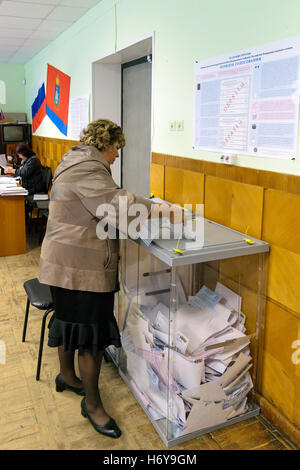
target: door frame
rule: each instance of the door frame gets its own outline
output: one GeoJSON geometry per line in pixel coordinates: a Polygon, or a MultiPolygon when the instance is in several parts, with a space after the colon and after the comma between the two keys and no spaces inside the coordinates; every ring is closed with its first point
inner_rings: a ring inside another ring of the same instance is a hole
{"type": "MultiPolygon", "coordinates": [[[[150,119],[151,125],[151,131],[150,154],[152,151],[152,147],[154,132],[153,114],[154,96],[154,32],[126,46],[106,55],[96,59],[91,62],[91,77],[92,81],[91,88],[92,92],[91,101],[91,121],[104,117],[112,120],[121,126],[122,114],[121,103],[122,105],[122,92],[121,88],[122,82],[122,65],[132,61],[137,61],[146,56],[151,56],[152,67],[151,76],[151,115],[150,119]],[[97,87],[97,81],[101,79],[101,87],[97,87]]],[[[117,184],[122,188],[122,154],[111,167],[113,177],[117,184]]]]}

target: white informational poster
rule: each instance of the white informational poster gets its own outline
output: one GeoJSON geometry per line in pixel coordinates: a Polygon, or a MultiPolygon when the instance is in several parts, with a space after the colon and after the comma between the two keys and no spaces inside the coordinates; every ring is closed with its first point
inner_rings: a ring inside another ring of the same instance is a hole
{"type": "Polygon", "coordinates": [[[300,37],[293,38],[232,54],[195,63],[195,97],[194,148],[209,150],[230,154],[234,153],[288,159],[296,159],[297,149],[300,82],[300,37]]]}
{"type": "Polygon", "coordinates": [[[70,132],[70,136],[75,140],[79,140],[81,131],[86,127],[89,122],[89,95],[79,96],[74,98],[70,101],[69,122],[70,132]]]}

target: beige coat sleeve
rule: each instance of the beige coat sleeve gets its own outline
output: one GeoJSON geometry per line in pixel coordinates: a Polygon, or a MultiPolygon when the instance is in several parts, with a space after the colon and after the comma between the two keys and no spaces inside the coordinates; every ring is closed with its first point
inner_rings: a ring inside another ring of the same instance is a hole
{"type": "Polygon", "coordinates": [[[95,217],[101,220],[104,216],[104,211],[106,219],[109,219],[109,223],[119,229],[120,216],[127,216],[127,221],[128,225],[138,214],[134,215],[128,215],[128,210],[135,204],[142,204],[144,207],[144,217],[140,217],[141,225],[149,215],[152,205],[151,201],[145,198],[134,195],[132,192],[119,188],[106,168],[102,167],[93,173],[89,172],[83,175],[79,182],[76,182],[76,192],[85,208],[95,217]],[[126,200],[126,206],[121,204],[126,200]],[[105,203],[105,208],[99,207],[105,203]]]}

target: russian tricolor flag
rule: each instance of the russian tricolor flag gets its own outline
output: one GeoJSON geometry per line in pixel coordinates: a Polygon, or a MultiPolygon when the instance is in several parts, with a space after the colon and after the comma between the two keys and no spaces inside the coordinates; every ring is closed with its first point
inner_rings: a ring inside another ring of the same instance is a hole
{"type": "Polygon", "coordinates": [[[46,109],[47,115],[57,127],[64,135],[67,135],[68,117],[69,105],[70,83],[71,78],[60,70],[48,64],[47,77],[46,109]]]}
{"type": "Polygon", "coordinates": [[[46,101],[45,86],[42,75],[41,76],[35,88],[36,90],[36,94],[35,94],[33,103],[31,107],[32,111],[32,132],[34,133],[41,123],[44,118],[46,114],[46,101]]]}

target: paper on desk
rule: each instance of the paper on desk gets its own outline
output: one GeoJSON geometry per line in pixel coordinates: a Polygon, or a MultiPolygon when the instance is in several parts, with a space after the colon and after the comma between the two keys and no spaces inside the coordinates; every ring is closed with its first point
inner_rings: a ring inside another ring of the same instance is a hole
{"type": "Polygon", "coordinates": [[[24,188],[23,187],[19,187],[12,185],[0,185],[0,196],[24,196],[28,195],[28,191],[24,188]]]}
{"type": "Polygon", "coordinates": [[[0,184],[2,185],[6,185],[17,186],[17,183],[15,179],[10,177],[1,176],[0,179],[0,184]]]}

